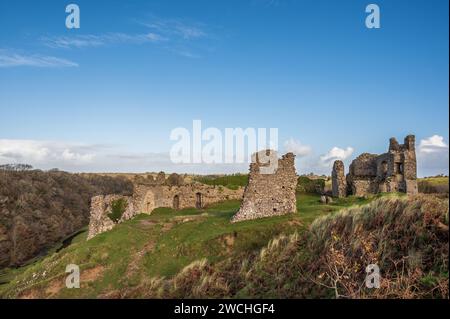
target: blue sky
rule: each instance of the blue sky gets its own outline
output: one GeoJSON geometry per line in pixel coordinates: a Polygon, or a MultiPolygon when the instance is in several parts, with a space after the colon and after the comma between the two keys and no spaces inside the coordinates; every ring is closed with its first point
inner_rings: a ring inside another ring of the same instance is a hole
{"type": "Polygon", "coordinates": [[[419,176],[448,172],[449,82],[448,1],[374,1],[381,9],[381,29],[365,28],[365,8],[371,1],[254,0],[230,1],[73,1],[81,10],[81,28],[68,30],[65,25],[67,1],[23,1],[1,0],[0,9],[0,162],[26,161],[42,168],[58,167],[72,171],[152,171],[161,169],[200,172],[214,172],[224,168],[187,167],[175,168],[165,163],[165,155],[173,143],[169,138],[170,131],[177,127],[191,128],[193,119],[201,119],[204,127],[230,128],[241,127],[275,127],[279,129],[279,145],[298,151],[298,172],[328,173],[331,159],[341,158],[348,162],[362,152],[382,153],[387,150],[389,136],[396,136],[400,141],[409,133],[416,134],[419,162],[419,176]]]}

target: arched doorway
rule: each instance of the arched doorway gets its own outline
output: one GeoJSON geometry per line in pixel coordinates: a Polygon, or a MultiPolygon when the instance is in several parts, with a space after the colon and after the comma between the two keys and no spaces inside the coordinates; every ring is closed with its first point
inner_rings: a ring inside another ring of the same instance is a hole
{"type": "Polygon", "coordinates": [[[197,209],[201,209],[203,205],[202,204],[202,194],[198,192],[197,194],[196,192],[196,207],[197,209]]]}
{"type": "Polygon", "coordinates": [[[175,195],[173,199],[173,209],[178,210],[179,208],[179,203],[180,205],[179,199],[179,195],[175,195]]]}

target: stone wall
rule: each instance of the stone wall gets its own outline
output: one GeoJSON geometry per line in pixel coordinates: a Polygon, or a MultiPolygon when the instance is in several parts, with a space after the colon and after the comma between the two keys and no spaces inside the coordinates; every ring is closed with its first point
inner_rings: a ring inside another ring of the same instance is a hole
{"type": "Polygon", "coordinates": [[[89,239],[100,233],[110,230],[116,225],[108,216],[111,210],[111,203],[116,200],[122,198],[126,200],[128,204],[126,210],[119,223],[129,219],[141,213],[149,214],[155,209],[159,207],[169,207],[177,210],[180,209],[194,207],[200,209],[208,205],[222,201],[235,199],[236,200],[242,199],[244,188],[233,190],[220,186],[214,186],[198,183],[184,184],[180,178],[174,175],[170,175],[170,181],[163,179],[163,173],[159,173],[157,179],[159,183],[149,184],[135,184],[133,195],[131,196],[109,195],[92,197],[91,202],[91,211],[88,238],[89,239]],[[167,186],[175,183],[179,184],[175,186],[167,186]]]}
{"type": "MultiPolygon", "coordinates": [[[[350,165],[349,172],[346,177],[347,188],[353,196],[364,196],[368,194],[374,194],[382,192],[403,192],[409,194],[417,194],[417,169],[415,149],[415,139],[414,135],[408,135],[404,140],[404,144],[399,144],[395,138],[390,139],[388,152],[380,155],[364,153],[357,157],[350,165]]],[[[332,195],[336,196],[334,190],[332,195]]],[[[340,165],[336,161],[335,165],[340,165]]],[[[333,174],[335,173],[333,168],[333,174]]]]}
{"type": "Polygon", "coordinates": [[[347,186],[345,174],[344,169],[344,164],[343,162],[338,160],[334,162],[332,173],[332,193],[334,197],[345,197],[347,194],[347,186]]]}
{"type": "Polygon", "coordinates": [[[265,217],[281,215],[296,212],[296,197],[295,193],[297,184],[297,177],[295,169],[295,155],[289,152],[280,159],[277,158],[274,151],[263,151],[273,159],[275,157],[278,161],[278,165],[275,171],[270,174],[261,171],[268,166],[261,163],[260,158],[261,152],[257,153],[250,166],[249,182],[245,189],[244,194],[243,201],[239,210],[232,218],[232,222],[254,219],[265,217]]]}
{"type": "Polygon", "coordinates": [[[135,212],[132,197],[128,196],[116,195],[101,195],[91,198],[91,204],[90,219],[87,239],[89,240],[98,234],[112,229],[116,225],[108,216],[109,213],[111,213],[111,204],[115,201],[121,199],[126,200],[127,204],[126,210],[123,214],[121,220],[118,222],[122,222],[131,218],[135,216],[135,212]]]}
{"type": "Polygon", "coordinates": [[[170,207],[174,209],[180,209],[192,207],[202,208],[213,203],[232,199],[241,200],[243,195],[243,188],[232,190],[222,186],[215,186],[198,183],[193,183],[179,186],[159,186],[137,185],[133,196],[137,211],[144,213],[151,213],[155,208],[162,207],[170,207]]]}

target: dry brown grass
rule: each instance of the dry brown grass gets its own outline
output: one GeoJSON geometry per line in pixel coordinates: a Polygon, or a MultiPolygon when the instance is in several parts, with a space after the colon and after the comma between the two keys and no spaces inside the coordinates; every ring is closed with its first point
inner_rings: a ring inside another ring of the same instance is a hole
{"type": "Polygon", "coordinates": [[[194,262],[171,279],[153,278],[136,287],[128,288],[121,292],[121,297],[180,298],[233,298],[240,297],[265,298],[448,298],[448,251],[449,247],[448,218],[448,200],[426,195],[420,195],[412,198],[398,197],[381,198],[365,206],[351,208],[316,220],[304,237],[297,234],[276,237],[263,250],[213,265],[205,260],[194,262]],[[376,264],[380,267],[381,277],[381,286],[378,290],[365,288],[366,265],[376,264]]]}

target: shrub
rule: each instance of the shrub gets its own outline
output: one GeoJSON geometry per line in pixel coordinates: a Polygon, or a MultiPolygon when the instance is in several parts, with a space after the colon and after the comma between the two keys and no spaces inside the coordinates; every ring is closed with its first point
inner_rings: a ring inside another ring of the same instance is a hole
{"type": "Polygon", "coordinates": [[[108,216],[114,223],[118,223],[122,217],[127,207],[127,201],[123,198],[122,198],[112,201],[111,206],[111,213],[108,214],[108,216]]]}
{"type": "Polygon", "coordinates": [[[316,193],[320,194],[324,192],[325,184],[325,180],[323,179],[311,179],[305,176],[300,176],[298,179],[297,190],[295,190],[299,193],[308,193],[312,194],[316,193]]]}

